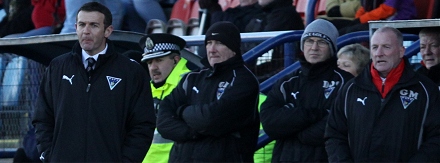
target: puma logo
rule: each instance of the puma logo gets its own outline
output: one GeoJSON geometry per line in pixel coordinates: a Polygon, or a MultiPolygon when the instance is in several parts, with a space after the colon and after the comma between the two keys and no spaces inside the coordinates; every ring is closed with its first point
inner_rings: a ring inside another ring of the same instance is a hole
{"type": "Polygon", "coordinates": [[[72,80],[74,76],[73,74],[71,78],[67,77],[69,76],[63,75],[62,79],[68,80],[72,86],[72,80]]]}
{"type": "Polygon", "coordinates": [[[296,100],[298,98],[296,96],[299,92],[298,91],[294,93],[293,91],[291,94],[296,100]]]}
{"type": "Polygon", "coordinates": [[[365,99],[357,98],[357,102],[361,102],[365,107],[365,100],[368,98],[366,97],[363,98],[365,99]]]}
{"type": "Polygon", "coordinates": [[[199,91],[194,85],[192,89],[193,89],[198,95],[199,91]]]}

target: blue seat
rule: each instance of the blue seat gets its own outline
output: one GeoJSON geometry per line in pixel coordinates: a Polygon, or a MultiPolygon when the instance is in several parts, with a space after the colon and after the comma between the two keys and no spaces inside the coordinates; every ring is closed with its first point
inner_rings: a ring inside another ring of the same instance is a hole
{"type": "Polygon", "coordinates": [[[20,103],[20,96],[22,84],[25,77],[25,73],[28,67],[28,62],[26,58],[21,56],[17,56],[17,57],[12,58],[10,62],[7,65],[5,69],[2,81],[2,86],[0,90],[1,104],[2,107],[14,106],[18,106],[20,103]]]}

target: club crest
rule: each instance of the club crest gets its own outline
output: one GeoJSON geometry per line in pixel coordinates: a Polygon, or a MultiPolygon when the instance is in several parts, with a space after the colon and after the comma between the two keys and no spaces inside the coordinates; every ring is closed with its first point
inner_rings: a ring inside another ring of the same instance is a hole
{"type": "Polygon", "coordinates": [[[147,49],[150,50],[152,50],[154,47],[154,43],[150,37],[147,37],[146,40],[145,44],[147,49]]]}
{"type": "Polygon", "coordinates": [[[339,85],[339,81],[324,81],[326,80],[323,81],[324,95],[327,100],[332,93],[335,88],[335,87],[339,85]]]}
{"type": "Polygon", "coordinates": [[[116,86],[122,79],[110,76],[106,76],[107,78],[108,83],[111,91],[112,90],[116,87],[116,86]]]}
{"type": "Polygon", "coordinates": [[[229,84],[228,82],[220,82],[218,86],[217,93],[217,99],[219,100],[223,94],[226,88],[229,84]]]}
{"type": "Polygon", "coordinates": [[[406,108],[415,100],[417,100],[418,93],[411,90],[402,89],[401,91],[400,89],[400,95],[402,96],[400,96],[402,104],[404,109],[408,109],[406,108]]]}

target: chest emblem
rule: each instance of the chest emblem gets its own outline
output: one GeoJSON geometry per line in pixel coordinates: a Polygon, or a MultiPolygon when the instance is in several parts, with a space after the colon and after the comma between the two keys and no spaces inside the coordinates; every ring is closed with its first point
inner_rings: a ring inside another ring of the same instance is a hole
{"type": "Polygon", "coordinates": [[[357,102],[361,102],[365,107],[365,99],[366,101],[367,97],[362,98],[364,99],[358,98],[357,97],[357,102]]]}
{"type": "Polygon", "coordinates": [[[73,84],[72,81],[72,80],[74,76],[73,74],[70,78],[68,76],[64,75],[63,75],[62,79],[64,79],[70,82],[71,86],[73,84]]]}
{"type": "Polygon", "coordinates": [[[325,98],[328,99],[337,85],[339,85],[339,81],[325,81],[324,79],[323,83],[324,93],[325,98]]]}
{"type": "Polygon", "coordinates": [[[400,96],[401,94],[400,98],[404,109],[408,109],[407,108],[413,101],[417,100],[418,93],[411,90],[402,89],[401,91],[400,89],[400,96]]]}
{"type": "Polygon", "coordinates": [[[197,88],[198,87],[193,86],[192,90],[194,90],[198,95],[199,91],[197,88]]]}
{"type": "Polygon", "coordinates": [[[296,91],[298,92],[293,93],[295,92],[291,92],[291,94],[294,98],[296,101],[297,97],[297,94],[300,92],[296,91]]]}
{"type": "Polygon", "coordinates": [[[219,100],[224,93],[226,88],[229,84],[229,82],[220,82],[218,86],[217,93],[216,92],[217,100],[219,100]]]}
{"type": "Polygon", "coordinates": [[[122,79],[110,76],[106,76],[110,89],[111,90],[113,90],[116,86],[122,79]]]}

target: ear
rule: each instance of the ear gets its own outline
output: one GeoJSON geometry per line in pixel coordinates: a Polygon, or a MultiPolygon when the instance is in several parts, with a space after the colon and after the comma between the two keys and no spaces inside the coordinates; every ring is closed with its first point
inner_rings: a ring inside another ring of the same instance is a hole
{"type": "Polygon", "coordinates": [[[113,30],[113,26],[111,25],[107,27],[104,32],[106,33],[104,33],[106,38],[108,38],[109,37],[113,30]]]}
{"type": "Polygon", "coordinates": [[[176,55],[175,57],[174,55],[173,61],[174,59],[174,64],[177,64],[180,60],[181,59],[180,56],[176,55]]]}
{"type": "Polygon", "coordinates": [[[399,51],[400,51],[400,56],[401,58],[404,57],[404,56],[406,49],[404,46],[402,46],[399,51]]]}

